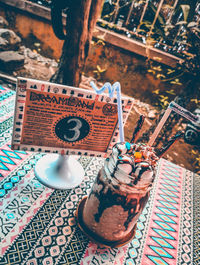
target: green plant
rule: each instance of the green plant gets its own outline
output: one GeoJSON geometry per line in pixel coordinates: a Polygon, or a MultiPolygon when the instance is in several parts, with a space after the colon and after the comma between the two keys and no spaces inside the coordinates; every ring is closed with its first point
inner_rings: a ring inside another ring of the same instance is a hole
{"type": "Polygon", "coordinates": [[[101,79],[103,73],[106,72],[107,69],[106,68],[102,68],[98,65],[97,64],[96,70],[93,71],[96,76],[97,79],[101,79]]]}

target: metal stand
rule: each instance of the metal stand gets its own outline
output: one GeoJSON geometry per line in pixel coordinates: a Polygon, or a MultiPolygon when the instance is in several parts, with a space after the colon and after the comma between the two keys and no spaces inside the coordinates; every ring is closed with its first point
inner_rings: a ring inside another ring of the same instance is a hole
{"type": "Polygon", "coordinates": [[[35,168],[35,174],[38,180],[43,184],[48,187],[56,189],[68,189],[73,188],[77,186],[82,182],[84,175],[84,170],[80,163],[75,159],[71,156],[61,155],[55,154],[51,154],[43,157],[36,163],[35,168]]]}

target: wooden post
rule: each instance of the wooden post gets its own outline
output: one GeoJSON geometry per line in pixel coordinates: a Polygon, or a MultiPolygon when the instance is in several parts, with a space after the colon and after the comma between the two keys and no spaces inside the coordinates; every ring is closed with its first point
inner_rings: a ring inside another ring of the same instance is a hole
{"type": "Polygon", "coordinates": [[[81,76],[88,54],[93,31],[96,24],[97,19],[100,14],[103,2],[103,0],[75,0],[67,2],[69,3],[67,16],[66,21],[66,38],[63,45],[62,54],[60,60],[58,69],[56,73],[52,76],[51,81],[57,83],[74,86],[78,86],[80,82],[81,76]]]}

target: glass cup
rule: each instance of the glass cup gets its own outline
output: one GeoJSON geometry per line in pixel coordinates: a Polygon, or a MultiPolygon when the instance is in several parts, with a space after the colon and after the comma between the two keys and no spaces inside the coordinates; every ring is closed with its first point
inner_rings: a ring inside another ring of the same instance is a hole
{"type": "Polygon", "coordinates": [[[136,227],[137,221],[145,206],[148,200],[154,179],[155,174],[154,173],[155,166],[158,159],[152,148],[142,144],[118,143],[113,147],[112,154],[105,161],[104,165],[98,174],[89,195],[86,200],[83,210],[83,222],[91,232],[103,241],[110,241],[110,242],[122,240],[130,235],[133,230],[136,227]]]}

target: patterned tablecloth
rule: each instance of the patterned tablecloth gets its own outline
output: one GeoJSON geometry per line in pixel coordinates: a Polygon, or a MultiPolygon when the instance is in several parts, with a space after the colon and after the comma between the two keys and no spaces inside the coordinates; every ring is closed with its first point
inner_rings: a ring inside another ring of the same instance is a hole
{"type": "Polygon", "coordinates": [[[93,243],[81,232],[76,223],[75,212],[78,203],[83,196],[87,195],[96,176],[103,163],[102,159],[98,158],[80,157],[79,160],[85,171],[84,181],[77,188],[68,190],[54,190],[46,187],[39,183],[34,174],[35,163],[45,154],[29,153],[22,151],[12,151],[10,147],[13,119],[13,112],[15,96],[15,92],[0,86],[0,207],[0,264],[27,264],[31,265],[40,264],[72,264],[89,265],[110,264],[119,265],[123,264],[130,265],[135,264],[150,265],[157,264],[161,265],[190,264],[200,264],[199,250],[200,246],[200,221],[198,208],[200,204],[200,181],[198,176],[182,168],[163,159],[159,163],[156,178],[150,199],[138,222],[135,238],[127,245],[117,248],[108,249],[99,247],[93,243]]]}

